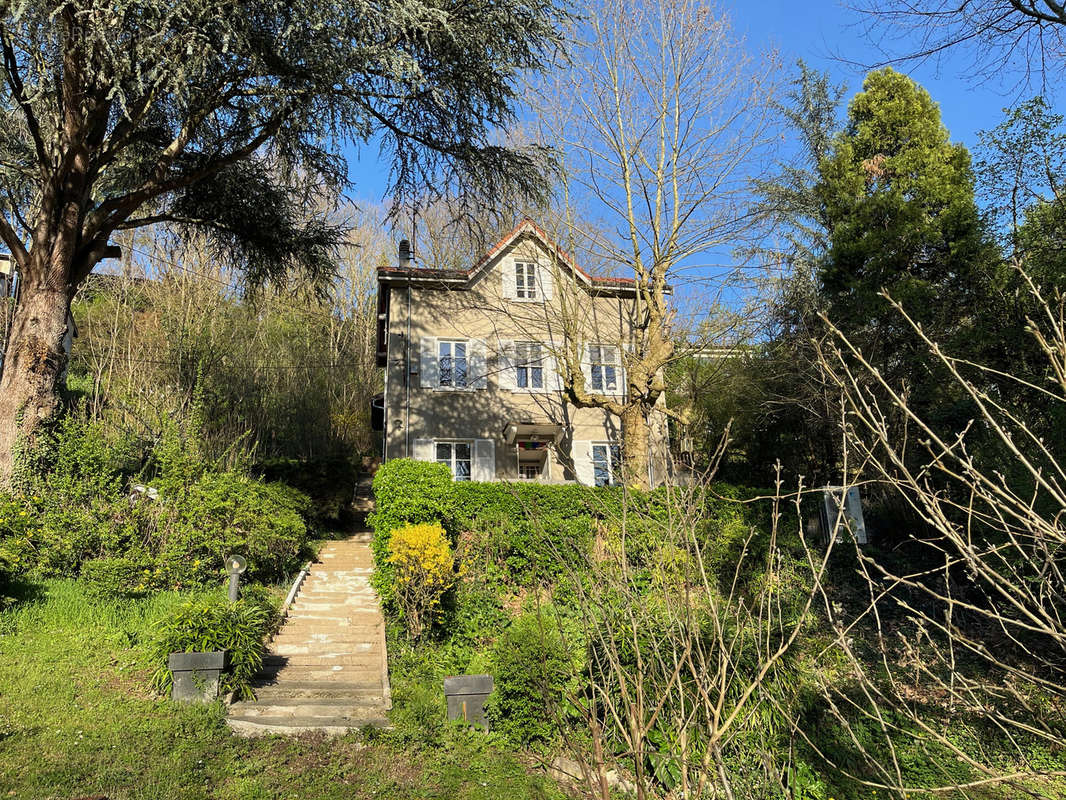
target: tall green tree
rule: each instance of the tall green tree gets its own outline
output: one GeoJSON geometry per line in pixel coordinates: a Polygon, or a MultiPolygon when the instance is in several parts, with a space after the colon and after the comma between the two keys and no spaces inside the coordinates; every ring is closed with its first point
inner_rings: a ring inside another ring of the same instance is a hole
{"type": "Polygon", "coordinates": [[[542,68],[557,45],[562,13],[548,0],[393,0],[337,3],[324,0],[249,0],[235,4],[204,0],[49,0],[31,3],[0,0],[0,237],[17,264],[22,284],[0,382],[0,485],[10,479],[14,450],[57,411],[56,386],[66,361],[62,344],[72,295],[101,259],[113,254],[112,234],[161,222],[206,234],[224,257],[253,283],[297,269],[317,276],[330,271],[341,232],[319,210],[348,183],[342,145],[379,138],[391,162],[394,199],[442,188],[493,193],[506,184],[538,189],[542,150],[511,150],[492,143],[493,131],[511,121],[520,72],[542,68]]]}
{"type": "Polygon", "coordinates": [[[818,191],[831,232],[830,245],[818,275],[828,317],[892,384],[907,387],[917,401],[937,402],[937,378],[927,367],[926,352],[904,319],[881,294],[887,293],[938,342],[962,352],[988,335],[981,312],[995,303],[995,292],[1002,275],[1001,258],[975,202],[974,177],[967,149],[951,142],[931,95],[906,76],[887,68],[869,74],[849,106],[846,127],[821,165],[818,191]]]}

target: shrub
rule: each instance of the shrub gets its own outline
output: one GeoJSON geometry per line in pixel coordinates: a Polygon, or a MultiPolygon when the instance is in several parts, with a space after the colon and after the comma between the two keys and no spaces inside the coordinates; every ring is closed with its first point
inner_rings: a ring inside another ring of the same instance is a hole
{"type": "Polygon", "coordinates": [[[550,744],[556,737],[556,721],[567,714],[569,704],[566,699],[569,693],[576,690],[579,663],[575,655],[581,648],[572,647],[576,634],[561,632],[558,620],[551,613],[526,613],[516,618],[493,647],[491,659],[495,685],[487,710],[492,726],[516,745],[550,744]]]}
{"type": "Polygon", "coordinates": [[[440,610],[442,596],[455,582],[454,558],[443,529],[439,524],[409,525],[393,531],[390,539],[388,562],[394,570],[394,595],[411,636],[416,639],[432,624],[440,610]]]}
{"type": "Polygon", "coordinates": [[[161,571],[149,558],[108,557],[87,561],[82,564],[81,577],[85,584],[89,595],[97,598],[106,599],[116,597],[133,597],[142,596],[152,590],[161,587],[162,582],[161,571]]]}
{"type": "Polygon", "coordinates": [[[171,585],[199,585],[219,580],[225,557],[236,552],[247,557],[248,569],[245,579],[269,582],[280,580],[297,567],[307,542],[308,531],[299,509],[310,502],[301,492],[278,484],[265,484],[235,472],[207,473],[173,497],[161,497],[158,555],[171,585]]]}
{"type": "Polygon", "coordinates": [[[156,623],[152,654],[156,668],[152,683],[159,692],[168,692],[173,679],[168,668],[169,655],[174,652],[210,652],[223,650],[229,653],[229,671],[223,675],[220,687],[222,692],[233,691],[240,697],[252,697],[251,681],[262,666],[265,637],[276,623],[276,612],[259,597],[245,597],[232,604],[219,594],[187,601],[156,623]]]}

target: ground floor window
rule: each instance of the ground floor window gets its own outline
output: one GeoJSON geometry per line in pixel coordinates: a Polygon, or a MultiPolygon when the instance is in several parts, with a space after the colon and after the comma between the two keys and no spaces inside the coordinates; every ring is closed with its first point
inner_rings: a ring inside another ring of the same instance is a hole
{"type": "Polygon", "coordinates": [[[530,463],[526,464],[519,464],[519,470],[520,478],[528,480],[535,480],[541,477],[542,471],[542,465],[539,463],[530,463]]]}
{"type": "Polygon", "coordinates": [[[471,481],[471,442],[436,442],[436,462],[447,464],[455,481],[471,481]]]}
{"type": "Polygon", "coordinates": [[[592,458],[594,474],[594,486],[606,486],[616,483],[621,463],[621,455],[618,445],[606,443],[592,444],[592,458]]]}

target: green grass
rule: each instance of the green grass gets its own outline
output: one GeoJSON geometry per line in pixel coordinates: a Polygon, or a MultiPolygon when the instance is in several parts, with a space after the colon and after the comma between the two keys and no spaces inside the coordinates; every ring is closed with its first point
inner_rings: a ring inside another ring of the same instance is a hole
{"type": "Polygon", "coordinates": [[[0,613],[0,796],[38,800],[104,795],[113,800],[193,800],[211,798],[234,800],[344,798],[559,798],[558,788],[486,737],[447,726],[432,747],[398,731],[363,739],[356,733],[337,738],[314,736],[246,740],[233,736],[224,724],[222,704],[184,707],[150,695],[147,652],[153,620],[191,595],[165,592],[147,599],[106,602],[90,600],[75,581],[53,581],[29,587],[22,601],[0,613]]]}

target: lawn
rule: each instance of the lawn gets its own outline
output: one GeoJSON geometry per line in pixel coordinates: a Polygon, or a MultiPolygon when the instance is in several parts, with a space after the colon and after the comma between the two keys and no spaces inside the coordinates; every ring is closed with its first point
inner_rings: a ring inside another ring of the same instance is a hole
{"type": "Polygon", "coordinates": [[[432,747],[398,730],[365,738],[356,733],[337,738],[311,736],[246,740],[231,735],[224,722],[222,706],[182,707],[151,695],[149,684],[151,668],[146,655],[153,620],[190,595],[176,592],[160,593],[145,600],[95,601],[75,581],[51,581],[24,587],[22,600],[0,614],[0,796],[39,800],[105,796],[113,800],[161,800],[301,798],[560,798],[556,785],[483,735],[449,727],[432,747]]]}

